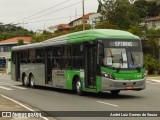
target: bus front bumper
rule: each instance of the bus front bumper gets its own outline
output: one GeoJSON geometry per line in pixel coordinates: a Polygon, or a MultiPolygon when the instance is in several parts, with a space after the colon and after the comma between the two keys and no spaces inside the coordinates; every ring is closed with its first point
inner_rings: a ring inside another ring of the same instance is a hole
{"type": "Polygon", "coordinates": [[[145,89],[146,85],[146,78],[141,79],[137,80],[115,80],[103,77],[102,76],[102,81],[101,85],[102,83],[101,87],[102,85],[101,92],[102,92],[114,90],[141,90],[145,89]]]}

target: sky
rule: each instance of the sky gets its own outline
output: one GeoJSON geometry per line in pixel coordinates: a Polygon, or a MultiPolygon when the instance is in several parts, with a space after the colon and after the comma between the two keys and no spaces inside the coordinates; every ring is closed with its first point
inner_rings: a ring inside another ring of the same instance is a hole
{"type": "MultiPolygon", "coordinates": [[[[4,23],[5,24],[12,23],[16,24],[17,22],[18,24],[26,29],[36,31],[37,29],[41,29],[42,30],[46,29],[50,26],[53,26],[59,24],[64,24],[68,23],[78,17],[82,16],[82,0],[0,0],[0,22],[4,23]],[[52,7],[52,8],[46,11],[36,15],[33,14],[35,14],[45,10],[52,7]],[[35,22],[37,21],[41,21],[42,22],[35,22]],[[48,14],[49,15],[44,15],[44,14],[48,14]],[[61,18],[62,19],[57,19],[57,18],[61,18]],[[44,20],[49,20],[47,21],[43,21],[44,20]],[[57,6],[55,7],[52,6],[57,6]],[[69,6],[71,7],[66,7],[69,6]],[[31,16],[33,17],[28,17],[31,16]]],[[[96,12],[98,7],[98,1],[96,0],[85,0],[84,5],[85,3],[85,14],[92,12],[96,12]]]]}

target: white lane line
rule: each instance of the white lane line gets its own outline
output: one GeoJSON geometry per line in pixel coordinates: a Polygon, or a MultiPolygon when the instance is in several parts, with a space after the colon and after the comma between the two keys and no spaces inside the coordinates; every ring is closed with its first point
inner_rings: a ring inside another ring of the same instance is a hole
{"type": "Polygon", "coordinates": [[[152,84],[157,84],[159,83],[154,83],[150,81],[146,81],[147,83],[152,84]]]}
{"type": "MultiPolygon", "coordinates": [[[[0,94],[1,96],[19,105],[25,108],[30,111],[35,112],[33,113],[38,113],[36,112],[32,109],[28,107],[17,101],[4,95],[0,94]]],[[[50,120],[46,117],[40,117],[45,120],[50,120]]]]}
{"type": "Polygon", "coordinates": [[[148,80],[160,83],[160,80],[150,79],[148,79],[148,80]]]}
{"type": "Polygon", "coordinates": [[[12,89],[7,87],[1,86],[0,87],[1,89],[10,90],[14,90],[12,89]]]}
{"type": "Polygon", "coordinates": [[[20,89],[27,89],[27,88],[16,86],[10,86],[12,87],[20,89]]]}
{"type": "Polygon", "coordinates": [[[113,104],[100,101],[96,101],[99,103],[108,105],[116,107],[120,107],[117,105],[113,104]]]}

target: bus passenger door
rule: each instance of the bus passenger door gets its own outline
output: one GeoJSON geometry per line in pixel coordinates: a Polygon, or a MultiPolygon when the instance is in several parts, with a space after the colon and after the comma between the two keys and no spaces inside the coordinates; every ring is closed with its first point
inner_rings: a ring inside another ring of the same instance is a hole
{"type": "Polygon", "coordinates": [[[88,88],[95,88],[96,86],[96,55],[97,57],[96,52],[96,44],[88,44],[90,45],[86,45],[85,50],[86,48],[85,53],[85,87],[88,88]]]}
{"type": "Polygon", "coordinates": [[[21,53],[17,52],[15,54],[15,79],[16,81],[20,79],[20,54],[21,53]]]}

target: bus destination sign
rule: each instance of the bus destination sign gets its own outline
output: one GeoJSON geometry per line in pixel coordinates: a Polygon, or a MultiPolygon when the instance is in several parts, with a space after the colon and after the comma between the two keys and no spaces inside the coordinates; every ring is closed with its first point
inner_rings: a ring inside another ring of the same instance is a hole
{"type": "Polygon", "coordinates": [[[122,46],[127,47],[131,47],[138,46],[138,42],[134,42],[122,41],[113,41],[115,42],[110,42],[110,46],[111,46],[124,47],[122,46]]]}

